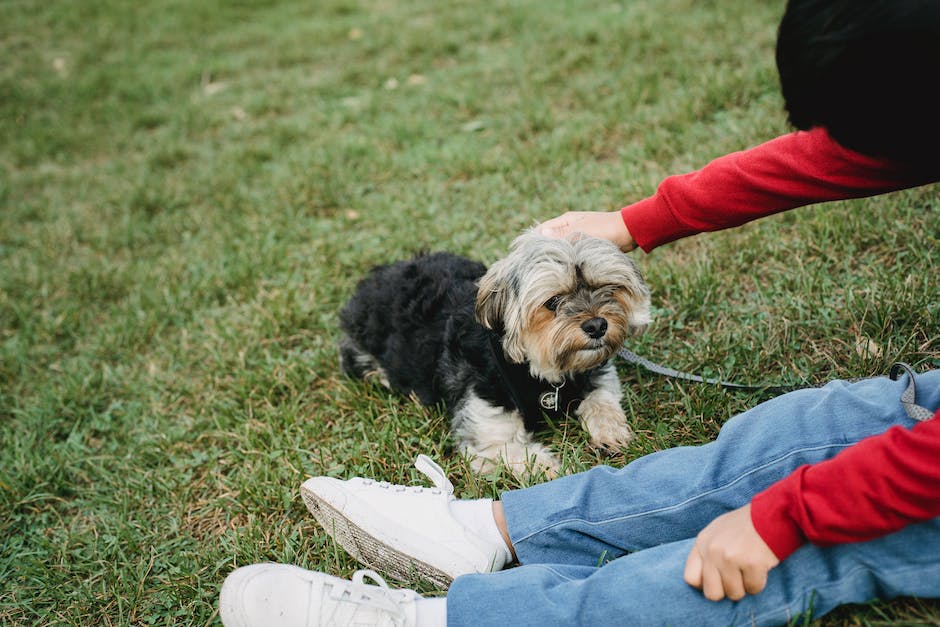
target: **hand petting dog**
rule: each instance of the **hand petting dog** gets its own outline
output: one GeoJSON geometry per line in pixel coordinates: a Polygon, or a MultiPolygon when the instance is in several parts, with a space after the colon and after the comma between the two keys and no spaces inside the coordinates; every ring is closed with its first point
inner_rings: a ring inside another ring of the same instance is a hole
{"type": "Polygon", "coordinates": [[[542,235],[559,238],[570,238],[578,235],[608,239],[618,246],[623,252],[634,250],[637,245],[625,224],[619,212],[595,211],[575,211],[565,213],[555,218],[546,221],[536,226],[536,231],[542,235]]]}

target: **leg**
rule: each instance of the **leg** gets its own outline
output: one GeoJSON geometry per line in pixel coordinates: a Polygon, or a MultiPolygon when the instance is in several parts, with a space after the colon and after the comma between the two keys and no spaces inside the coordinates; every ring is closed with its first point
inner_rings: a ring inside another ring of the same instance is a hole
{"type": "MultiPolygon", "coordinates": [[[[704,446],[673,449],[639,459],[621,470],[600,468],[504,495],[504,502],[492,512],[493,541],[480,536],[486,525],[466,524],[453,513],[452,487],[441,469],[421,455],[417,466],[435,482],[436,490],[429,491],[362,479],[344,481],[323,477],[313,478],[303,485],[304,500],[326,530],[362,561],[388,569],[389,555],[397,556],[406,569],[399,576],[420,575],[437,584],[460,574],[501,569],[509,560],[509,547],[498,535],[507,530],[520,561],[525,564],[559,564],[593,566],[629,552],[691,538],[718,515],[743,505],[757,492],[791,472],[797,466],[827,458],[864,437],[881,432],[893,424],[912,424],[896,400],[908,381],[904,378],[897,382],[879,378],[854,384],[837,382],[820,389],[801,391],[770,401],[728,422],[716,442],[704,446]],[[504,512],[506,524],[496,529],[504,512]]],[[[940,407],[940,370],[918,376],[918,403],[930,408],[940,407]]]]}
{"type": "Polygon", "coordinates": [[[490,624],[541,625],[613,624],[662,625],[710,624],[779,625],[809,611],[816,618],[840,605],[901,596],[940,597],[940,552],[923,550],[940,542],[940,518],[870,542],[823,549],[807,545],[771,571],[765,591],[738,601],[712,602],[683,582],[683,567],[694,540],[678,541],[632,553],[602,566],[539,564],[482,575],[466,575],[453,580],[446,602],[449,626],[490,624]]]}
{"type": "Polygon", "coordinates": [[[339,344],[341,369],[350,377],[356,377],[366,380],[378,380],[380,384],[391,390],[391,386],[387,374],[374,357],[358,348],[348,336],[344,335],[339,344]]]}
{"type": "Polygon", "coordinates": [[[507,412],[502,408],[494,406],[469,392],[454,412],[453,429],[460,451],[471,459],[474,470],[481,473],[494,471],[501,460],[515,475],[524,475],[527,469],[540,470],[551,476],[557,475],[560,468],[558,460],[548,448],[534,440],[531,433],[527,430],[518,412],[507,412]]]}
{"type": "MultiPolygon", "coordinates": [[[[738,601],[711,602],[682,581],[682,569],[693,540],[679,541],[643,550],[601,566],[538,564],[485,575],[465,575],[455,579],[446,598],[446,619],[450,626],[502,624],[522,625],[665,624],[719,624],[778,625],[792,622],[797,616],[820,617],[839,605],[905,596],[940,598],[940,553],[923,550],[940,542],[940,518],[873,541],[830,548],[804,547],[771,571],[765,591],[738,601]]],[[[442,625],[445,617],[437,599],[423,599],[412,591],[390,589],[377,574],[364,570],[355,574],[352,582],[290,566],[263,564],[238,569],[227,578],[220,596],[220,618],[227,627],[246,627],[291,624],[400,624],[442,625]],[[366,576],[378,585],[367,584],[366,576]]]]}
{"type": "MultiPolygon", "coordinates": [[[[822,388],[797,391],[768,401],[728,421],[715,441],[702,446],[670,449],[640,458],[621,469],[600,467],[521,490],[503,493],[503,506],[510,536],[521,563],[597,564],[598,560],[618,557],[626,553],[695,536],[711,519],[747,503],[753,495],[787,475],[800,465],[822,461],[866,437],[882,432],[896,424],[912,426],[898,400],[908,381],[906,376],[895,382],[885,377],[851,383],[836,381],[822,388]]],[[[918,402],[931,410],[940,405],[940,370],[917,376],[918,402]]]]}
{"type": "Polygon", "coordinates": [[[618,449],[625,445],[634,437],[620,403],[622,396],[619,380],[613,367],[609,364],[598,376],[594,382],[599,386],[581,402],[576,413],[583,426],[591,437],[591,445],[604,449],[618,449]]]}

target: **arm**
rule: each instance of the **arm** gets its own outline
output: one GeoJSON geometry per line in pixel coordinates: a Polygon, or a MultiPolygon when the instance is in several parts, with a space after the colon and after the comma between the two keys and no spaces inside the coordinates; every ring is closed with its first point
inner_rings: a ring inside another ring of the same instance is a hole
{"type": "Polygon", "coordinates": [[[924,183],[885,160],[866,156],[844,148],[834,141],[823,128],[818,127],[808,131],[799,131],[787,134],[748,150],[730,154],[715,160],[697,172],[667,178],[660,186],[655,196],[621,209],[621,215],[635,241],[646,251],[679,238],[701,232],[733,227],[758,218],[813,203],[875,195],[924,183]]]}
{"type": "Polygon", "coordinates": [[[579,232],[612,240],[626,250],[639,246],[648,252],[657,246],[697,233],[733,227],[758,218],[805,205],[834,200],[870,196],[931,182],[938,177],[914,177],[889,161],[866,156],[844,148],[835,142],[822,127],[787,134],[745,151],[735,152],[715,160],[696,172],[669,177],[661,183],[655,195],[623,208],[618,214],[603,212],[569,212],[542,224],[539,229],[542,233],[562,237],[579,232]]]}
{"type": "Polygon", "coordinates": [[[708,599],[717,601],[727,596],[734,600],[763,591],[769,571],[807,541],[821,546],[870,540],[940,515],[940,414],[939,410],[933,418],[910,429],[895,427],[880,435],[862,441],[826,462],[801,468],[755,497],[750,504],[717,518],[699,534],[687,559],[685,571],[686,582],[702,591],[708,599]]]}
{"type": "Polygon", "coordinates": [[[870,540],[898,530],[907,525],[940,516],[940,410],[930,419],[909,429],[894,427],[882,434],[862,441],[829,460],[812,466],[801,466],[787,478],[755,496],[752,502],[751,518],[757,531],[779,558],[784,559],[806,541],[821,546],[870,540]]]}

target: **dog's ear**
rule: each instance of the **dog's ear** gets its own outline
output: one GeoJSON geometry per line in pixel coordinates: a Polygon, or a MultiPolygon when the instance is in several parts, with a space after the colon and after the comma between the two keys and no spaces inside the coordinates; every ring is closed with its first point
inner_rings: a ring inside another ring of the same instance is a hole
{"type": "Polygon", "coordinates": [[[643,333],[651,322],[650,301],[648,291],[632,299],[632,305],[628,322],[631,334],[635,336],[643,333]]]}
{"type": "Polygon", "coordinates": [[[479,281],[475,309],[475,315],[480,324],[491,330],[502,333],[504,329],[504,319],[509,296],[508,292],[509,288],[504,279],[503,262],[499,261],[494,264],[479,281]]]}
{"type": "Polygon", "coordinates": [[[513,311],[516,306],[521,290],[521,274],[530,264],[525,261],[535,259],[536,255],[540,255],[546,244],[557,240],[536,234],[534,230],[528,230],[514,240],[511,245],[509,254],[491,265],[479,282],[476,303],[476,319],[485,327],[499,333],[506,332],[511,338],[515,338],[520,322],[513,311]]]}
{"type": "Polygon", "coordinates": [[[650,291],[639,270],[631,258],[627,257],[631,271],[627,276],[629,280],[626,283],[629,289],[628,307],[629,315],[628,324],[633,335],[639,335],[645,331],[651,320],[651,310],[650,291]]]}
{"type": "Polygon", "coordinates": [[[479,281],[475,313],[480,324],[500,335],[504,352],[509,361],[522,364],[526,359],[526,351],[520,340],[521,321],[518,309],[519,279],[517,272],[519,262],[517,258],[511,255],[494,263],[479,281]]]}

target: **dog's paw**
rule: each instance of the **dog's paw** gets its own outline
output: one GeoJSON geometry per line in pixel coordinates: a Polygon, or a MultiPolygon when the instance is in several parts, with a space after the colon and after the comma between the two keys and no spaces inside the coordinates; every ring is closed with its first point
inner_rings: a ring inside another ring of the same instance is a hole
{"type": "Polygon", "coordinates": [[[634,438],[634,434],[627,422],[626,416],[620,406],[603,403],[592,403],[584,401],[579,409],[578,414],[583,426],[590,436],[590,443],[592,447],[607,451],[619,451],[634,438]]]}
{"type": "Polygon", "coordinates": [[[536,473],[542,473],[549,479],[557,477],[561,472],[561,464],[555,454],[540,444],[533,442],[526,445],[511,442],[478,450],[469,449],[465,451],[470,459],[471,466],[477,474],[490,474],[496,472],[500,466],[504,466],[516,476],[521,478],[536,473]]]}

